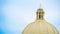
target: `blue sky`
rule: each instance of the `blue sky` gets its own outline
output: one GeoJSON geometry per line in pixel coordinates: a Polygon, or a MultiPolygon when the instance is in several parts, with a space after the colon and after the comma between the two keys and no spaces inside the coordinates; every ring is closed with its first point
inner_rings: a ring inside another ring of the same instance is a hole
{"type": "Polygon", "coordinates": [[[40,6],[40,2],[41,3],[43,10],[44,8],[45,13],[45,17],[44,17],[46,21],[47,21],[54,25],[58,30],[60,33],[60,0],[0,0],[0,33],[3,34],[21,34],[24,28],[30,23],[34,21],[35,21],[36,17],[35,18],[36,14],[35,16],[37,10],[40,6]]]}

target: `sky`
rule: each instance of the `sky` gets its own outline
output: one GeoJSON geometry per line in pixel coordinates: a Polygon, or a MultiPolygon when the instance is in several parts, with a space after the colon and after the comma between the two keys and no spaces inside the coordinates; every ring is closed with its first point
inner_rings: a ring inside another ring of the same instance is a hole
{"type": "Polygon", "coordinates": [[[22,32],[27,25],[36,20],[36,12],[37,10],[40,6],[41,3],[43,10],[44,8],[45,16],[44,17],[46,21],[47,21],[55,26],[59,32],[60,34],[60,0],[0,0],[0,34],[22,34],[22,32]]]}

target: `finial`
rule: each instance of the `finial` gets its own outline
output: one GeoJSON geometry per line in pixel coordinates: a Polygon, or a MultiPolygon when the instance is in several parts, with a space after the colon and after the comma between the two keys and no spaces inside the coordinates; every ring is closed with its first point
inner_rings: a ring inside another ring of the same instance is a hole
{"type": "Polygon", "coordinates": [[[42,9],[42,1],[40,0],[40,3],[39,8],[42,9]]]}
{"type": "Polygon", "coordinates": [[[42,6],[40,2],[40,7],[38,8],[42,9],[42,6]]]}

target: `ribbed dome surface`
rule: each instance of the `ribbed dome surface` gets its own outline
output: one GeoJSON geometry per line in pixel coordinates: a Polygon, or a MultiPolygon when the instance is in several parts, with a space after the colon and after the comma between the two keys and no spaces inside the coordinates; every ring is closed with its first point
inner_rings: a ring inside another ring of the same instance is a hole
{"type": "Polygon", "coordinates": [[[33,22],[26,27],[22,33],[23,34],[58,34],[58,32],[56,28],[51,24],[47,22],[44,20],[35,20],[37,21],[33,22]]]}
{"type": "Polygon", "coordinates": [[[23,30],[22,34],[59,34],[56,28],[51,24],[45,21],[44,16],[44,10],[42,8],[38,8],[40,9],[37,9],[36,16],[36,21],[31,23],[32,24],[30,24],[23,30]]]}

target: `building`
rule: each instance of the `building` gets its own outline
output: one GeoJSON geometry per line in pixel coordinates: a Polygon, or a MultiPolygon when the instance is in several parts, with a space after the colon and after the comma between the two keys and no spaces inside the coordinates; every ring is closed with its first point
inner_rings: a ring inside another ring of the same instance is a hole
{"type": "Polygon", "coordinates": [[[44,16],[44,12],[43,8],[39,8],[38,10],[37,8],[36,17],[36,21],[33,22],[28,25],[27,26],[23,31],[22,34],[59,34],[58,30],[55,28],[57,27],[55,27],[51,24],[49,22],[45,21],[44,16]]]}

